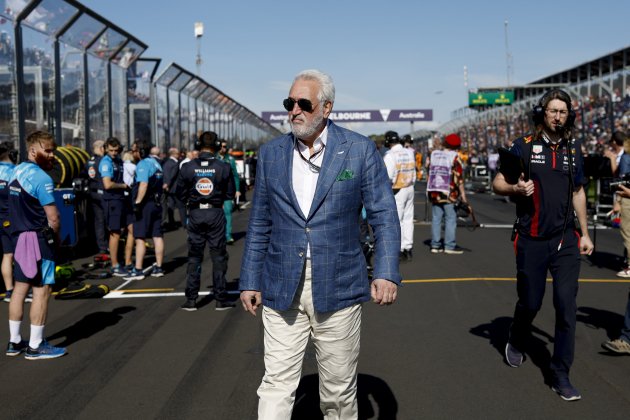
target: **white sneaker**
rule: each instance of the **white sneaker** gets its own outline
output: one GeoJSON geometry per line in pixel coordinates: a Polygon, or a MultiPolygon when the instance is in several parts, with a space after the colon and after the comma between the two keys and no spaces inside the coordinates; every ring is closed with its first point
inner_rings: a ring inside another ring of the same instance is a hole
{"type": "Polygon", "coordinates": [[[630,278],[630,267],[627,267],[617,273],[616,275],[619,277],[626,278],[630,278]]]}

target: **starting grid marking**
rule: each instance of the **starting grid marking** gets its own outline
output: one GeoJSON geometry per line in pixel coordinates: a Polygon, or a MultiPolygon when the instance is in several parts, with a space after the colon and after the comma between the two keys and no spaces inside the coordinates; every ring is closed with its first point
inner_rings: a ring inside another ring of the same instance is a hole
{"type": "MultiPolygon", "coordinates": [[[[158,297],[181,297],[185,296],[185,292],[176,292],[173,288],[168,289],[143,289],[121,290],[118,289],[110,291],[107,295],[103,296],[103,299],[137,298],[158,297]]],[[[212,292],[204,291],[200,291],[198,296],[203,296],[212,295],[212,292]]],[[[230,295],[239,295],[240,291],[227,291],[226,293],[230,295]]]]}
{"type": "MultiPolygon", "coordinates": [[[[431,279],[402,280],[402,284],[430,283],[457,282],[489,281],[505,281],[516,282],[516,278],[512,277],[499,277],[495,278],[475,277],[469,278],[453,278],[431,279]]],[[[578,283],[630,283],[630,279],[579,279],[578,283]]],[[[547,278],[546,282],[550,283],[554,280],[547,278]]]]}
{"type": "MultiPolygon", "coordinates": [[[[140,298],[169,297],[184,297],[186,293],[176,291],[172,288],[135,289],[120,290],[127,282],[116,289],[109,292],[103,299],[117,299],[140,298]]],[[[403,284],[445,283],[462,282],[478,282],[489,281],[516,282],[516,278],[510,277],[498,277],[494,278],[476,277],[470,277],[468,278],[450,278],[418,279],[402,280],[403,284]]],[[[630,279],[579,279],[578,283],[630,283],[630,279]]],[[[203,296],[213,295],[211,291],[200,291],[198,295],[203,296]]],[[[226,291],[230,295],[239,295],[240,291],[226,291]]],[[[548,278],[546,281],[551,284],[552,279],[548,278]]]]}

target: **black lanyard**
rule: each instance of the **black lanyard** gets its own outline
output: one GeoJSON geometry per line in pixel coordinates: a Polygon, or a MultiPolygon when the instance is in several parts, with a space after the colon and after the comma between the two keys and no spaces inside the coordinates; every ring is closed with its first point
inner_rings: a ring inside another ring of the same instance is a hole
{"type": "Polygon", "coordinates": [[[325,145],[323,142],[321,148],[313,154],[307,159],[303,155],[299,149],[297,142],[296,143],[296,148],[302,160],[308,164],[309,165],[309,169],[314,173],[319,173],[321,169],[321,166],[319,166],[313,163],[312,160],[316,159],[323,151],[325,147],[325,145]]]}

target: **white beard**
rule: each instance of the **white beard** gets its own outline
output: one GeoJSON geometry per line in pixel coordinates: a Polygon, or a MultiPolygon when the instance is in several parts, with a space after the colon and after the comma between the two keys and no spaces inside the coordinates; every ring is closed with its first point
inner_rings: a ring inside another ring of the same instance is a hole
{"type": "Polygon", "coordinates": [[[315,134],[320,127],[324,119],[323,112],[323,107],[319,106],[319,111],[315,114],[311,124],[307,125],[294,125],[292,121],[290,122],[293,134],[298,138],[308,138],[315,134]]]}

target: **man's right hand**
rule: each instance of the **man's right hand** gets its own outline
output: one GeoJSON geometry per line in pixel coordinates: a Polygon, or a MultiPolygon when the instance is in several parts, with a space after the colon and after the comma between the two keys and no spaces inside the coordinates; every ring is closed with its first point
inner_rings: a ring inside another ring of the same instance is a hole
{"type": "Polygon", "coordinates": [[[246,290],[241,292],[240,297],[241,303],[242,301],[243,308],[254,316],[256,316],[256,309],[261,305],[262,301],[262,297],[261,292],[257,291],[246,290]]]}
{"type": "Polygon", "coordinates": [[[518,181],[514,186],[515,193],[526,196],[530,196],[533,194],[534,190],[534,184],[532,180],[525,181],[524,177],[524,173],[521,173],[521,175],[518,181]]]}

